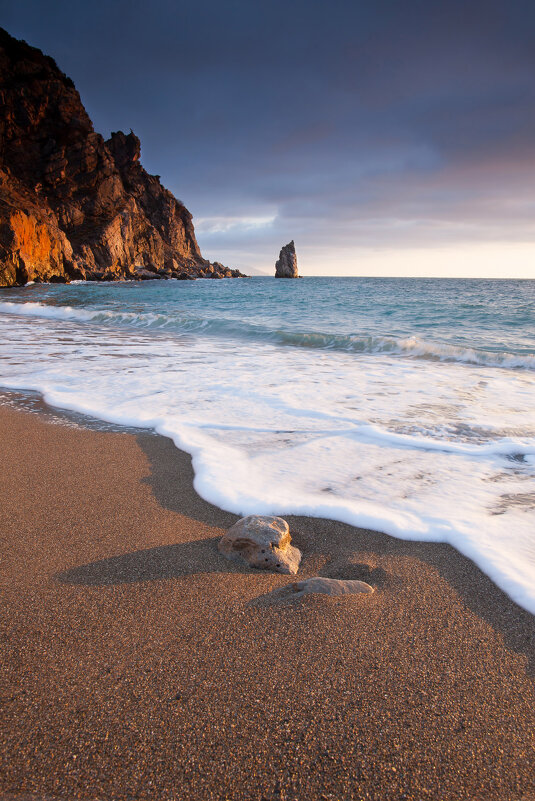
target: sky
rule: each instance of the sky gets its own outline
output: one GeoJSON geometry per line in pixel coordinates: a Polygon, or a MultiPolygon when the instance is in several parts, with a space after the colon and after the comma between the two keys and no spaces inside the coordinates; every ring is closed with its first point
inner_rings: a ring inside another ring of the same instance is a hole
{"type": "Polygon", "coordinates": [[[202,255],[252,274],[272,274],[281,245],[295,239],[300,272],[305,275],[375,275],[535,277],[535,3],[531,0],[265,0],[127,0],[46,0],[0,0],[0,26],[50,55],[73,80],[97,131],[108,137],[111,131],[133,129],[142,141],[141,162],[191,210],[202,255]]]}

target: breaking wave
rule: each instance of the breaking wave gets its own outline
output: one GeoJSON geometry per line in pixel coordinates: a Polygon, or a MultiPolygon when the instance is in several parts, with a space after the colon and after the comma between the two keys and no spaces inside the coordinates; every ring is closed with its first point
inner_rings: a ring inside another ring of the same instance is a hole
{"type": "Polygon", "coordinates": [[[358,354],[385,354],[424,360],[465,363],[469,365],[511,369],[535,370],[535,354],[503,351],[493,351],[426,340],[419,337],[372,336],[363,334],[340,334],[323,332],[273,329],[267,326],[239,320],[214,318],[186,315],[177,311],[168,311],[164,313],[75,308],[70,306],[51,305],[34,302],[1,302],[0,313],[92,324],[115,326],[131,326],[136,328],[206,335],[257,341],[292,347],[336,351],[358,354]]]}

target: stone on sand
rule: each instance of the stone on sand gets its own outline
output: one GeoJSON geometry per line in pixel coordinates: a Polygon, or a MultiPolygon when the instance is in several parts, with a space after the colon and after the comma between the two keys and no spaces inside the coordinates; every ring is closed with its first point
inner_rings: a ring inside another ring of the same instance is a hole
{"type": "Polygon", "coordinates": [[[280,517],[251,515],[237,521],[222,538],[218,546],[221,553],[228,558],[242,560],[252,567],[288,574],[295,574],[298,570],[302,554],[297,548],[291,545],[291,538],[287,522],[280,517]]]}
{"type": "Polygon", "coordinates": [[[316,593],[334,596],[338,596],[361,593],[369,594],[374,592],[374,588],[365,582],[357,580],[346,580],[318,577],[314,577],[291,585],[295,593],[300,595],[316,593]]]}

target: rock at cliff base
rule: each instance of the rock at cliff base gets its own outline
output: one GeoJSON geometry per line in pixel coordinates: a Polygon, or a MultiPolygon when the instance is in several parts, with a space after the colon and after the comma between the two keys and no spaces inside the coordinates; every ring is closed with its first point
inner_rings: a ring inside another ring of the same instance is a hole
{"type": "Polygon", "coordinates": [[[299,277],[298,273],[297,260],[294,241],[293,240],[282,248],[275,266],[275,278],[297,278],[299,277]]]}
{"type": "MultiPolygon", "coordinates": [[[[135,278],[142,280],[155,280],[162,279],[162,276],[150,270],[142,268],[137,268],[134,274],[135,278]]],[[[113,278],[109,279],[113,281],[113,278]]]]}
{"type": "Polygon", "coordinates": [[[318,577],[314,577],[291,585],[294,592],[299,596],[306,594],[325,594],[333,596],[339,596],[362,593],[369,594],[374,592],[374,588],[362,581],[356,580],[346,580],[318,577]]]}
{"type": "Polygon", "coordinates": [[[237,521],[222,538],[218,546],[220,552],[228,558],[243,561],[252,567],[288,574],[295,574],[298,570],[302,554],[297,548],[291,545],[291,538],[287,522],[280,517],[251,515],[237,521]]]}

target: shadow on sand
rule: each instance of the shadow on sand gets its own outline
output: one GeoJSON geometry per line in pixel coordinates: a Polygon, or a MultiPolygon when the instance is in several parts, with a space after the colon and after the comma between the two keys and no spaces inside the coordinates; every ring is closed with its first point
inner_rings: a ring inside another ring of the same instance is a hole
{"type": "Polygon", "coordinates": [[[108,558],[70,569],[56,575],[56,579],[63,583],[93,586],[100,586],[168,579],[199,573],[220,572],[236,572],[238,566],[228,561],[216,551],[218,538],[157,547],[108,558]]]}
{"type": "MultiPolygon", "coordinates": [[[[349,575],[356,569],[365,570],[366,566],[351,564],[356,551],[373,552],[380,556],[412,557],[427,563],[437,570],[458,594],[466,606],[500,633],[508,648],[527,657],[530,675],[535,675],[535,617],[518,606],[470,561],[448,545],[399,540],[384,534],[356,528],[327,520],[286,516],[291,528],[294,543],[301,548],[308,559],[320,554],[327,554],[330,560],[320,572],[324,575],[348,578],[365,576],[349,575]]],[[[101,585],[137,582],[210,572],[251,572],[249,568],[228,561],[218,553],[216,537],[211,539],[154,548],[111,558],[74,568],[56,576],[59,581],[72,584],[101,585]]],[[[145,481],[162,507],[219,528],[227,528],[235,522],[236,516],[207,503],[192,489],[193,473],[190,457],[177,449],[169,439],[146,433],[137,435],[137,442],[147,456],[151,472],[145,481]]],[[[377,585],[384,583],[386,577],[377,575],[377,585]]]]}

